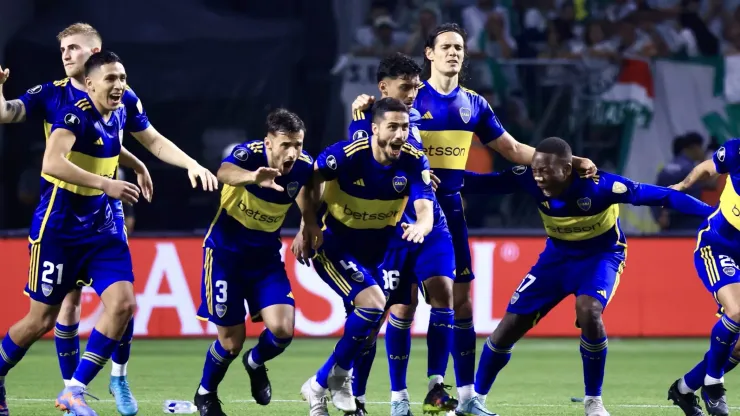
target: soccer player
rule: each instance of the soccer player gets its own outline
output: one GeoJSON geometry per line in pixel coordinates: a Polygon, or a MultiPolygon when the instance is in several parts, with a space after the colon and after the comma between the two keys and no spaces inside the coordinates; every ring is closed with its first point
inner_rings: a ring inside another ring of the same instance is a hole
{"type": "MultiPolygon", "coordinates": [[[[395,239],[390,245],[382,267],[384,291],[390,308],[390,318],[385,340],[390,372],[391,388],[391,416],[405,416],[411,413],[406,379],[410,346],[410,326],[414,315],[405,315],[410,309],[404,304],[417,303],[417,281],[421,282],[427,300],[432,306],[427,336],[428,344],[428,375],[443,374],[451,348],[452,334],[452,285],[454,277],[454,250],[445,217],[435,197],[433,201],[435,227],[422,245],[406,244],[402,239],[395,239]],[[399,279],[412,279],[400,285],[399,279]],[[396,294],[400,290],[405,290],[409,293],[396,294]]],[[[421,69],[413,59],[400,52],[381,59],[377,72],[377,79],[381,97],[391,97],[403,101],[409,108],[411,126],[408,140],[419,152],[423,150],[417,127],[420,115],[412,106],[419,88],[421,69]]],[[[364,412],[365,393],[367,381],[375,354],[375,337],[373,336],[360,357],[354,362],[353,391],[358,401],[358,416],[364,412]]],[[[448,395],[438,393],[445,390],[431,388],[423,403],[425,411],[448,411],[456,409],[457,402],[448,395]]],[[[371,111],[355,110],[349,128],[349,137],[355,140],[368,137],[367,132],[371,131],[371,111]]],[[[412,204],[407,204],[403,222],[415,222],[415,216],[412,204]]],[[[404,231],[398,230],[397,237],[401,236],[404,231]]]]}
{"type": "MultiPolygon", "coordinates": [[[[392,98],[383,98],[374,105],[372,117],[372,137],[359,140],[338,142],[325,149],[314,164],[316,183],[326,182],[322,205],[323,244],[316,254],[314,266],[319,276],[355,310],[347,319],[343,334],[328,361],[302,386],[301,394],[309,403],[311,415],[329,415],[325,396],[327,389],[335,406],[344,412],[353,412],[357,410],[351,387],[351,375],[352,363],[359,355],[369,336],[380,323],[386,301],[384,293],[378,283],[378,268],[403,212],[407,199],[413,202],[417,218],[416,223],[402,223],[404,240],[421,244],[433,228],[433,194],[427,158],[407,142],[409,131],[409,110],[403,102],[392,98]]],[[[299,259],[307,257],[305,248],[296,252],[299,259]]],[[[304,216],[304,224],[313,224],[314,218],[304,216]]]]}
{"type": "MultiPolygon", "coordinates": [[[[101,51],[102,43],[99,33],[90,25],[83,23],[76,23],[64,29],[58,36],[62,60],[67,78],[33,87],[18,99],[6,101],[2,93],[2,86],[9,76],[9,70],[0,68],[0,123],[20,122],[32,117],[43,117],[45,134],[48,140],[51,127],[60,108],[73,104],[87,97],[85,82],[84,64],[91,54],[101,51]]],[[[68,294],[63,302],[54,331],[59,363],[63,379],[67,385],[79,363],[79,331],[81,290],[75,289],[68,294]]],[[[127,379],[127,367],[133,330],[133,321],[127,329],[118,348],[114,351],[109,388],[116,400],[117,408],[122,415],[135,415],[139,408],[131,393],[127,379]]],[[[151,126],[140,100],[131,89],[127,88],[121,100],[127,111],[125,130],[136,134],[140,140],[151,142],[158,140],[159,133],[151,126]]],[[[145,199],[151,200],[153,190],[150,175],[144,164],[122,147],[119,163],[134,170],[145,199]]],[[[211,188],[215,178],[191,159],[189,173],[192,179],[199,177],[211,188]]],[[[124,229],[123,204],[119,201],[111,198],[110,202],[118,229],[124,229]]]]}
{"type": "MultiPolygon", "coordinates": [[[[426,40],[423,78],[425,79],[414,102],[414,107],[422,115],[419,126],[423,146],[431,167],[441,181],[435,194],[446,216],[455,249],[456,273],[453,288],[454,317],[453,356],[457,387],[460,402],[472,398],[475,367],[476,334],[473,326],[470,290],[474,277],[467,231],[460,192],[463,185],[463,175],[471,143],[474,135],[505,158],[515,163],[527,165],[531,163],[534,150],[531,146],[517,142],[503,127],[484,98],[460,85],[466,63],[466,33],[459,25],[450,23],[439,26],[426,40]]],[[[594,173],[596,169],[591,160],[573,157],[574,168],[589,175],[594,173]]],[[[430,375],[429,387],[436,390],[437,396],[444,397],[444,374],[430,375]]],[[[373,98],[368,96],[360,96],[353,104],[353,109],[363,109],[373,98]]],[[[415,305],[410,305],[403,316],[413,316],[415,305]]],[[[410,332],[410,325],[404,330],[410,332]]]]}
{"type": "Polygon", "coordinates": [[[703,415],[698,399],[694,393],[701,388],[701,395],[709,415],[722,416],[729,414],[724,387],[724,374],[734,369],[740,361],[740,349],[737,343],[740,326],[740,275],[736,261],[740,256],[740,197],[735,189],[740,189],[740,139],[733,139],[728,141],[713,154],[712,158],[696,166],[683,181],[672,187],[683,192],[699,181],[709,178],[715,178],[722,174],[729,174],[717,209],[709,216],[700,228],[694,253],[695,266],[699,276],[720,307],[719,319],[711,331],[710,346],[702,361],[669,388],[668,397],[689,416],[703,415]]]}
{"type": "Polygon", "coordinates": [[[571,148],[563,139],[550,137],[537,144],[531,167],[517,166],[502,173],[480,174],[466,172],[464,192],[489,193],[510,193],[522,191],[532,195],[538,207],[548,237],[544,251],[513,294],[504,317],[486,343],[481,356],[475,382],[475,395],[460,405],[460,412],[469,415],[495,415],[485,408],[485,398],[498,374],[510,359],[513,346],[554,307],[571,294],[576,295],[576,315],[581,330],[580,351],[582,356],[585,391],[585,416],[609,416],[601,398],[608,341],[602,318],[603,311],[613,297],[625,264],[627,243],[619,224],[619,204],[662,206],[674,208],[685,214],[703,216],[711,212],[712,208],[700,201],[674,190],[635,182],[617,175],[600,171],[589,179],[573,173],[571,148]]]}
{"type": "MultiPolygon", "coordinates": [[[[42,166],[42,197],[33,219],[29,237],[31,258],[28,283],[25,288],[31,299],[31,306],[27,315],[11,327],[0,345],[0,377],[4,377],[12,367],[18,363],[32,344],[53,327],[63,299],[68,292],[81,285],[91,286],[101,296],[105,309],[87,343],[87,348],[69,384],[57,397],[57,407],[84,416],[97,414],[85,403],[86,387],[107,362],[123,337],[135,309],[132,266],[127,242],[116,222],[109,201],[110,197],[129,203],[136,203],[140,192],[135,185],[113,179],[117,167],[121,144],[120,138],[125,124],[126,110],[121,104],[126,86],[126,72],[118,57],[110,52],[100,52],[92,55],[85,64],[86,88],[90,98],[83,98],[59,111],[51,129],[42,166]]],[[[162,159],[184,167],[191,159],[171,143],[165,144],[159,140],[142,144],[162,159]]],[[[0,389],[0,404],[7,410],[4,385],[0,389]]]]}
{"type": "MultiPolygon", "coordinates": [[[[264,322],[266,327],[260,336],[257,345],[245,353],[242,361],[250,377],[252,394],[257,403],[265,406],[270,402],[272,390],[264,364],[282,353],[292,341],[294,325],[294,299],[280,252],[281,246],[279,236],[286,213],[313,175],[313,160],[303,149],[305,127],[303,121],[295,114],[283,108],[270,113],[267,118],[267,134],[264,140],[248,141],[236,147],[223,161],[216,177],[224,184],[218,212],[204,240],[204,261],[201,297],[202,302],[197,315],[214,323],[218,329],[218,337],[207,353],[201,383],[195,396],[195,403],[202,416],[224,416],[217,394],[217,387],[224,377],[230,364],[239,354],[245,341],[245,299],[253,322],[264,322]]],[[[316,209],[299,205],[301,209],[316,209]]]]}

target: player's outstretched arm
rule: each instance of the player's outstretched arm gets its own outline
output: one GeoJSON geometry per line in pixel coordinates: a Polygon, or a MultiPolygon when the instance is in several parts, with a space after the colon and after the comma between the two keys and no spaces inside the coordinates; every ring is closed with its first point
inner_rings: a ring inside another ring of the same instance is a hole
{"type": "Polygon", "coordinates": [[[500,172],[484,173],[484,174],[468,171],[464,171],[464,181],[463,194],[510,194],[515,192],[521,188],[519,180],[519,176],[527,175],[531,176],[531,173],[526,166],[521,165],[500,172]]]}
{"type": "Polygon", "coordinates": [[[18,99],[7,101],[3,94],[3,85],[8,80],[10,72],[8,68],[3,69],[0,65],[0,124],[15,123],[24,121],[26,116],[25,106],[22,101],[18,99]]]}
{"type": "Polygon", "coordinates": [[[237,187],[249,185],[257,185],[261,187],[271,188],[281,192],[285,189],[274,181],[280,174],[279,170],[267,167],[260,167],[254,171],[247,170],[228,162],[223,162],[217,173],[218,180],[225,184],[237,187]]]}
{"type": "MultiPolygon", "coordinates": [[[[504,131],[499,137],[492,141],[488,142],[488,146],[500,154],[509,161],[519,164],[529,166],[531,163],[535,150],[532,146],[519,142],[512,136],[508,132],[504,131]]],[[[572,157],[573,168],[582,175],[586,177],[592,177],[597,171],[596,165],[590,159],[576,156],[572,157]]]]}
{"type": "Polygon", "coordinates": [[[72,184],[100,190],[112,197],[131,204],[136,203],[139,195],[139,189],[134,185],[127,182],[111,179],[88,172],[70,162],[65,156],[70,153],[76,140],[75,136],[71,131],[64,129],[57,129],[52,132],[47,142],[42,165],[42,173],[62,181],[72,184]]]}
{"type": "Polygon", "coordinates": [[[601,178],[603,186],[609,187],[610,194],[614,203],[624,203],[639,206],[656,206],[672,208],[684,214],[705,217],[709,215],[713,212],[713,208],[705,203],[691,196],[669,188],[635,182],[617,175],[607,174],[602,174],[601,178]]]}
{"type": "Polygon", "coordinates": [[[716,168],[714,160],[708,159],[694,167],[691,172],[684,179],[684,180],[670,187],[671,188],[682,192],[692,187],[697,182],[709,179],[716,179],[720,174],[716,168]]]}
{"type": "Polygon", "coordinates": [[[317,250],[323,243],[323,234],[318,224],[317,213],[321,203],[321,199],[323,195],[323,187],[325,180],[319,171],[317,163],[314,161],[314,171],[312,176],[296,197],[296,203],[301,211],[302,217],[299,230],[291,246],[291,251],[296,257],[299,263],[310,266],[311,250],[317,250]]]}
{"type": "Polygon", "coordinates": [[[132,169],[137,174],[137,181],[144,197],[147,201],[151,202],[153,195],[153,183],[149,172],[145,164],[128,150],[122,146],[119,157],[119,165],[132,169]]]}
{"type": "Polygon", "coordinates": [[[136,140],[140,142],[143,146],[158,158],[164,162],[187,170],[193,189],[197,186],[198,177],[202,184],[203,190],[213,191],[218,189],[218,182],[215,176],[184,152],[171,141],[158,132],[153,126],[150,126],[142,131],[132,133],[136,140]]]}

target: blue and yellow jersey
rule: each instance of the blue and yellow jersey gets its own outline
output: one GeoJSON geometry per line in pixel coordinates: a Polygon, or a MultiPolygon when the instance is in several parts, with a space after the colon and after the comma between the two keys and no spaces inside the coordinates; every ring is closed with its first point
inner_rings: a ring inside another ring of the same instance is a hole
{"type": "MultiPolygon", "coordinates": [[[[284,188],[282,192],[269,188],[263,188],[256,184],[237,187],[225,184],[221,192],[220,208],[205,237],[204,246],[215,247],[236,252],[252,248],[264,248],[270,250],[279,250],[281,246],[280,231],[288,211],[299,192],[313,174],[313,160],[304,150],[289,173],[276,178],[275,182],[284,188]]],[[[253,140],[235,147],[231,154],[224,159],[222,163],[230,163],[249,171],[255,171],[261,167],[269,167],[263,140],[253,140]]]]}
{"type": "MultiPolygon", "coordinates": [[[[42,174],[41,179],[41,199],[34,213],[29,238],[33,241],[40,241],[45,233],[60,239],[72,239],[80,241],[103,234],[119,233],[124,232],[115,226],[108,196],[101,190],[76,185],[42,174]]],[[[91,173],[112,179],[116,175],[124,126],[126,122],[126,111],[124,107],[116,109],[106,121],[87,98],[82,98],[72,105],[57,111],[57,116],[51,125],[50,131],[65,129],[73,133],[76,140],[67,158],[70,162],[91,173]]]]}
{"type": "MultiPolygon", "coordinates": [[[[72,105],[83,99],[88,98],[87,93],[76,88],[72,84],[70,77],[61,80],[50,82],[33,87],[19,98],[24,104],[27,119],[42,117],[46,139],[49,137],[52,125],[57,117],[57,113],[61,108],[72,105]]],[[[145,130],[150,124],[141,102],[132,89],[128,87],[122,97],[121,104],[126,108],[127,118],[124,130],[132,133],[145,130]]],[[[110,198],[110,202],[114,209],[114,215],[123,219],[123,207],[121,201],[110,198]]]]}
{"type": "Polygon", "coordinates": [[[530,168],[519,165],[505,171],[489,174],[465,173],[465,192],[490,193],[512,193],[520,191],[530,194],[536,201],[548,237],[548,245],[576,254],[597,251],[620,250],[626,247],[626,240],[619,223],[619,204],[658,206],[670,207],[689,215],[707,216],[712,210],[710,206],[692,197],[671,189],[636,182],[618,175],[600,171],[591,178],[584,178],[574,175],[571,184],[562,194],[555,197],[546,197],[537,184],[530,168]]]}
{"type": "MultiPolygon", "coordinates": [[[[353,114],[353,119],[349,127],[348,138],[353,141],[363,139],[369,139],[372,134],[372,130],[371,126],[372,120],[372,110],[361,111],[357,110],[353,114]]],[[[423,151],[418,128],[418,123],[421,117],[418,111],[414,109],[410,109],[409,113],[410,119],[410,133],[408,137],[408,143],[418,150],[423,151]]],[[[432,200],[434,215],[434,228],[445,228],[447,224],[446,218],[435,196],[432,200]]],[[[403,214],[401,221],[403,222],[412,223],[416,221],[416,216],[412,200],[408,202],[403,214]]]]}
{"type": "Polygon", "coordinates": [[[740,191],[740,139],[732,139],[727,142],[714,153],[712,158],[717,172],[728,175],[721,195],[718,209],[708,217],[704,224],[700,227],[699,238],[705,238],[711,234],[714,239],[719,239],[728,244],[733,246],[737,245],[740,240],[740,191]]]}
{"type": "Polygon", "coordinates": [[[325,232],[343,239],[349,245],[348,249],[375,246],[382,250],[402,216],[408,200],[423,199],[434,200],[427,157],[409,143],[403,144],[401,155],[398,161],[386,166],[377,162],[372,153],[371,139],[366,138],[353,141],[341,141],[326,148],[317,159],[316,163],[318,171],[326,182],[323,197],[321,222],[325,232]]]}
{"type": "Polygon", "coordinates": [[[429,160],[431,168],[441,181],[437,190],[440,195],[448,195],[458,193],[463,185],[463,177],[474,134],[478,137],[483,144],[487,144],[505,133],[504,129],[486,100],[471,90],[459,87],[447,95],[441,95],[424,80],[414,103],[414,107],[421,115],[419,127],[423,149],[429,160]]]}

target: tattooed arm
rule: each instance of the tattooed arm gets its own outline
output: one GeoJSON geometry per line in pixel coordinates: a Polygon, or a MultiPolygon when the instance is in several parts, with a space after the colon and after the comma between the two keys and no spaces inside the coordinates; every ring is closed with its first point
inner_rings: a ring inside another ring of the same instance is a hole
{"type": "Polygon", "coordinates": [[[22,101],[16,99],[7,102],[3,94],[3,85],[9,77],[10,69],[0,67],[0,124],[5,123],[17,123],[25,120],[26,110],[22,101]]]}

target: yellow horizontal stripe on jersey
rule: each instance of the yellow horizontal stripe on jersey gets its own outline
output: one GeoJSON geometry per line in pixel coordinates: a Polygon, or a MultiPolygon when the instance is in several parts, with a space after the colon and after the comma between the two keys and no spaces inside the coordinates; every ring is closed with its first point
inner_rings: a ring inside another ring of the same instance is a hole
{"type": "MultiPolygon", "coordinates": [[[[96,157],[78,152],[72,151],[66,157],[71,163],[88,172],[109,178],[113,178],[117,170],[119,155],[111,157],[105,158],[96,157]]],[[[103,194],[102,190],[71,184],[60,180],[45,174],[41,174],[44,179],[60,188],[81,196],[97,196],[103,194]]]]}
{"type": "Polygon", "coordinates": [[[365,199],[353,196],[343,191],[336,180],[325,183],[324,199],[328,207],[328,211],[335,219],[349,228],[358,229],[381,229],[388,226],[394,226],[399,220],[404,210],[408,198],[404,197],[394,200],[383,200],[365,199]]]}
{"type": "Polygon", "coordinates": [[[619,209],[618,205],[612,205],[597,215],[577,217],[553,217],[546,214],[540,210],[540,215],[543,221],[547,235],[560,240],[571,241],[579,241],[591,239],[603,234],[613,228],[616,224],[619,213],[619,209]]]}
{"type": "Polygon", "coordinates": [[[442,169],[461,170],[465,169],[470,148],[472,142],[473,132],[468,131],[450,130],[445,131],[420,131],[424,152],[427,156],[432,169],[438,168],[442,169]]]}
{"type": "Polygon", "coordinates": [[[740,231],[740,196],[734,188],[731,178],[728,177],[725,184],[723,191],[720,198],[720,210],[727,221],[734,227],[740,231]]]}
{"type": "Polygon", "coordinates": [[[252,230],[267,232],[275,232],[282,226],[287,212],[292,204],[281,204],[269,202],[262,199],[249,192],[243,187],[236,187],[228,185],[224,185],[221,196],[221,207],[226,210],[227,214],[233,218],[245,227],[252,230]]]}

